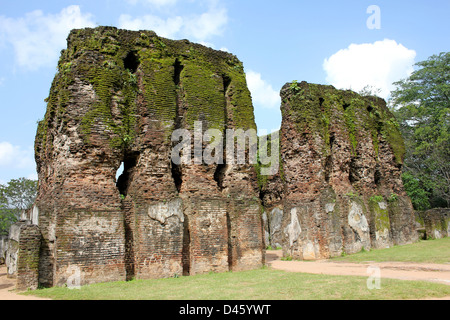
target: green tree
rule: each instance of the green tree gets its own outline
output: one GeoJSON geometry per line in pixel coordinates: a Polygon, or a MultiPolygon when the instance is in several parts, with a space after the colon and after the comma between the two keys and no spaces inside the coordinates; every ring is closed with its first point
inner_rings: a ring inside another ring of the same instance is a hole
{"type": "Polygon", "coordinates": [[[10,180],[6,185],[0,185],[0,234],[8,234],[10,225],[18,220],[22,211],[31,208],[35,200],[37,193],[37,181],[24,178],[10,180]]]}
{"type": "Polygon", "coordinates": [[[447,206],[450,206],[450,52],[445,52],[430,57],[426,60],[416,64],[417,69],[408,78],[395,83],[397,89],[392,92],[392,100],[395,114],[400,124],[402,133],[404,137],[407,150],[405,158],[405,170],[404,181],[408,192],[420,197],[412,201],[420,204],[421,209],[427,203],[423,201],[423,193],[429,193],[430,200],[441,199],[445,201],[447,206]],[[418,193],[418,187],[424,191],[418,193]],[[408,191],[408,187],[413,188],[408,191]]]}
{"type": "Polygon", "coordinates": [[[422,185],[420,180],[416,178],[409,172],[404,172],[402,178],[406,192],[411,199],[414,207],[417,210],[425,210],[430,208],[430,204],[429,200],[430,194],[422,185]]]}

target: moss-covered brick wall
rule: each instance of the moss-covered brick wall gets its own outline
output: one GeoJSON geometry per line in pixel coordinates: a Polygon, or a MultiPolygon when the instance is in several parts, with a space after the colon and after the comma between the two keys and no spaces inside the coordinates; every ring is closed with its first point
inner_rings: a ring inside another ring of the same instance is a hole
{"type": "Polygon", "coordinates": [[[43,286],[65,285],[73,270],[79,271],[81,284],[137,278],[154,278],[214,271],[241,270],[262,266],[262,236],[256,173],[252,165],[215,164],[209,165],[182,164],[176,166],[171,160],[172,134],[175,129],[193,129],[195,121],[200,121],[205,129],[256,129],[251,98],[247,85],[242,63],[233,55],[184,40],[176,41],[160,37],[151,31],[131,31],[108,27],[97,27],[70,31],[67,48],[63,50],[47,101],[47,111],[37,130],[35,150],[39,179],[39,191],[36,205],[39,209],[39,224],[43,234],[38,275],[43,286]],[[123,173],[117,171],[122,163],[123,173]]]}
{"type": "Polygon", "coordinates": [[[259,176],[259,185],[263,204],[269,227],[268,234],[273,237],[273,232],[281,230],[284,255],[300,259],[319,259],[358,252],[364,249],[389,247],[395,244],[403,244],[415,241],[417,236],[414,224],[414,215],[410,200],[406,195],[402,185],[401,172],[405,148],[396,120],[382,98],[362,96],[350,90],[338,90],[332,86],[293,81],[284,85],[281,91],[282,105],[282,123],[280,131],[280,173],[273,177],[259,176]],[[281,210],[282,216],[280,225],[272,226],[271,222],[277,220],[281,210]]]}
{"type": "Polygon", "coordinates": [[[214,50],[188,41],[175,41],[159,37],[151,31],[134,32],[108,27],[91,29],[73,30],[68,37],[68,48],[63,51],[58,64],[58,72],[51,87],[46,116],[39,124],[36,147],[38,151],[46,147],[47,140],[52,138],[47,136],[49,128],[54,125],[54,120],[67,121],[73,118],[65,111],[70,101],[74,99],[72,87],[76,80],[92,86],[96,94],[95,101],[89,108],[78,113],[83,138],[88,142],[94,126],[100,122],[112,137],[111,146],[118,149],[133,142],[136,134],[136,103],[141,97],[151,116],[169,125],[175,122],[177,114],[177,101],[183,104],[186,111],[184,120],[186,127],[191,127],[196,120],[206,120],[210,128],[224,128],[227,121],[227,111],[235,126],[243,129],[255,127],[252,102],[247,87],[242,63],[234,56],[228,53],[214,50]],[[117,104],[121,119],[117,120],[111,113],[111,104],[117,104]],[[127,65],[127,58],[136,60],[136,70],[127,65]],[[176,70],[178,64],[181,70],[176,70]]]}
{"type": "Polygon", "coordinates": [[[416,220],[421,230],[421,236],[424,240],[431,239],[437,239],[447,237],[450,235],[450,209],[446,208],[436,208],[428,210],[416,212],[416,220]]]}
{"type": "MultiPolygon", "coordinates": [[[[303,82],[293,82],[285,85],[283,92],[283,102],[290,107],[284,108],[295,121],[300,131],[307,129],[321,136],[325,146],[330,146],[330,127],[331,119],[342,122],[351,143],[353,155],[357,155],[357,143],[363,143],[364,139],[371,138],[374,151],[378,154],[378,140],[383,139],[388,143],[395,157],[395,162],[402,165],[405,152],[405,146],[399,130],[399,126],[394,116],[387,107],[385,101],[377,97],[364,97],[350,90],[337,90],[332,86],[320,85],[303,82]],[[369,137],[365,136],[366,132],[370,133],[369,137]]],[[[324,152],[330,152],[329,148],[325,148],[324,152]]]]}

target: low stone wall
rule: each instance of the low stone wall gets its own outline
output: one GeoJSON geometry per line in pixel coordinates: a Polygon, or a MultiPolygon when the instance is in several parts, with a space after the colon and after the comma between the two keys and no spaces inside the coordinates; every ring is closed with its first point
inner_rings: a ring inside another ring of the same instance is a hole
{"type": "Polygon", "coordinates": [[[0,236],[0,265],[5,263],[5,257],[7,246],[8,240],[8,236],[0,236]]]}
{"type": "Polygon", "coordinates": [[[34,290],[38,288],[39,266],[39,255],[41,239],[41,235],[39,227],[30,223],[32,222],[27,220],[25,221],[20,221],[12,225],[10,229],[10,233],[6,253],[6,261],[8,277],[12,277],[17,279],[16,289],[21,290],[34,290]]]}
{"type": "Polygon", "coordinates": [[[450,208],[435,208],[425,211],[416,211],[416,220],[418,227],[419,237],[423,239],[438,239],[450,236],[450,208]]]}

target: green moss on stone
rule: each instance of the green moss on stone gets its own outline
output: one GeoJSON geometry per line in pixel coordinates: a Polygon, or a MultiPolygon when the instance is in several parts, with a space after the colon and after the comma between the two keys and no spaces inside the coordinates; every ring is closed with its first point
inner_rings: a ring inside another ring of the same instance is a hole
{"type": "Polygon", "coordinates": [[[216,74],[207,66],[199,66],[187,60],[184,66],[181,82],[185,91],[184,98],[188,106],[186,113],[186,123],[189,129],[193,127],[195,121],[206,121],[209,128],[225,130],[226,118],[225,110],[226,104],[222,77],[216,74]]]}
{"type": "Polygon", "coordinates": [[[114,136],[111,141],[111,147],[116,148],[124,147],[132,141],[134,137],[134,133],[135,117],[134,119],[137,93],[137,86],[135,76],[128,71],[116,65],[114,67],[108,66],[92,66],[87,73],[86,78],[93,86],[96,94],[98,98],[97,102],[92,105],[90,110],[85,114],[81,120],[81,124],[82,132],[88,142],[92,132],[94,124],[102,123],[106,130],[110,131],[114,136]],[[113,121],[113,117],[111,113],[111,105],[114,99],[120,109],[122,121],[119,125],[113,121]]]}
{"type": "MultiPolygon", "coordinates": [[[[260,160],[260,153],[263,152],[268,155],[271,152],[272,148],[271,141],[272,143],[272,134],[267,135],[266,146],[260,145],[261,137],[258,138],[258,144],[257,163],[254,165],[257,176],[258,185],[260,190],[266,186],[269,179],[269,176],[261,174],[261,169],[265,167],[269,167],[273,164],[266,165],[262,164],[260,160]]],[[[279,176],[282,181],[285,181],[285,178],[283,164],[281,156],[281,151],[278,154],[278,160],[279,166],[277,175],[279,176]]],[[[280,139],[278,143],[280,147],[280,139]]],[[[279,131],[277,134],[279,135],[279,131]]]]}
{"type": "Polygon", "coordinates": [[[48,131],[52,129],[53,121],[65,121],[74,120],[80,122],[80,134],[86,144],[93,143],[92,135],[101,135],[103,139],[109,139],[112,149],[123,149],[135,142],[137,128],[137,102],[147,107],[149,119],[156,120],[168,138],[174,127],[180,109],[184,110],[182,125],[189,129],[195,121],[200,120],[207,124],[208,128],[224,129],[230,126],[243,129],[256,129],[251,98],[246,82],[242,63],[232,54],[211,49],[185,40],[176,41],[158,37],[153,31],[144,31],[138,32],[118,29],[111,27],[99,27],[72,30],[68,38],[68,47],[63,51],[58,65],[59,71],[54,80],[47,103],[47,112],[43,121],[39,123],[36,138],[36,149],[45,150],[47,145],[53,143],[48,141],[48,131]],[[65,117],[65,109],[73,99],[72,85],[76,82],[91,85],[95,92],[94,102],[86,109],[80,110],[79,119],[69,119],[65,117]],[[138,60],[138,70],[129,71],[124,64],[125,59],[132,52],[138,60]],[[179,84],[175,83],[175,65],[177,61],[182,67],[179,84]],[[115,113],[119,110],[120,116],[111,114],[114,106],[115,113]]]}
{"type": "MultiPolygon", "coordinates": [[[[282,92],[282,100],[296,124],[299,132],[307,132],[320,135],[325,145],[329,147],[329,127],[331,122],[335,121],[344,123],[352,149],[352,154],[356,156],[358,144],[365,136],[360,133],[364,130],[371,135],[374,152],[378,156],[380,139],[387,141],[392,150],[397,163],[401,164],[405,153],[405,149],[402,137],[399,131],[397,122],[392,114],[388,109],[384,100],[374,97],[364,97],[350,90],[338,90],[331,86],[293,82],[285,85],[282,92]]],[[[324,148],[324,153],[328,154],[329,148],[324,148]]]]}
{"type": "Polygon", "coordinates": [[[372,217],[374,218],[375,222],[375,229],[378,231],[389,230],[390,228],[390,224],[389,213],[387,207],[388,204],[384,202],[384,198],[381,196],[373,195],[369,200],[369,209],[372,213],[372,217]],[[384,203],[386,204],[386,208],[382,209],[380,203],[384,203]]]}

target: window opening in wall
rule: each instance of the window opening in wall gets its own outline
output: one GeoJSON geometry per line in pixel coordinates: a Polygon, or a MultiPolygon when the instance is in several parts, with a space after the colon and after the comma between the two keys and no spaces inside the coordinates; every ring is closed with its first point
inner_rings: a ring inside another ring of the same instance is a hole
{"type": "Polygon", "coordinates": [[[126,196],[128,192],[128,189],[131,183],[133,171],[137,164],[139,156],[139,152],[134,152],[136,153],[131,153],[126,155],[122,164],[119,168],[118,172],[120,172],[121,168],[124,168],[122,169],[122,173],[118,176],[116,185],[121,195],[126,196]]]}
{"type": "Polygon", "coordinates": [[[140,63],[138,58],[135,52],[129,52],[123,61],[124,63],[124,68],[129,70],[131,73],[135,73],[140,63]]]}

